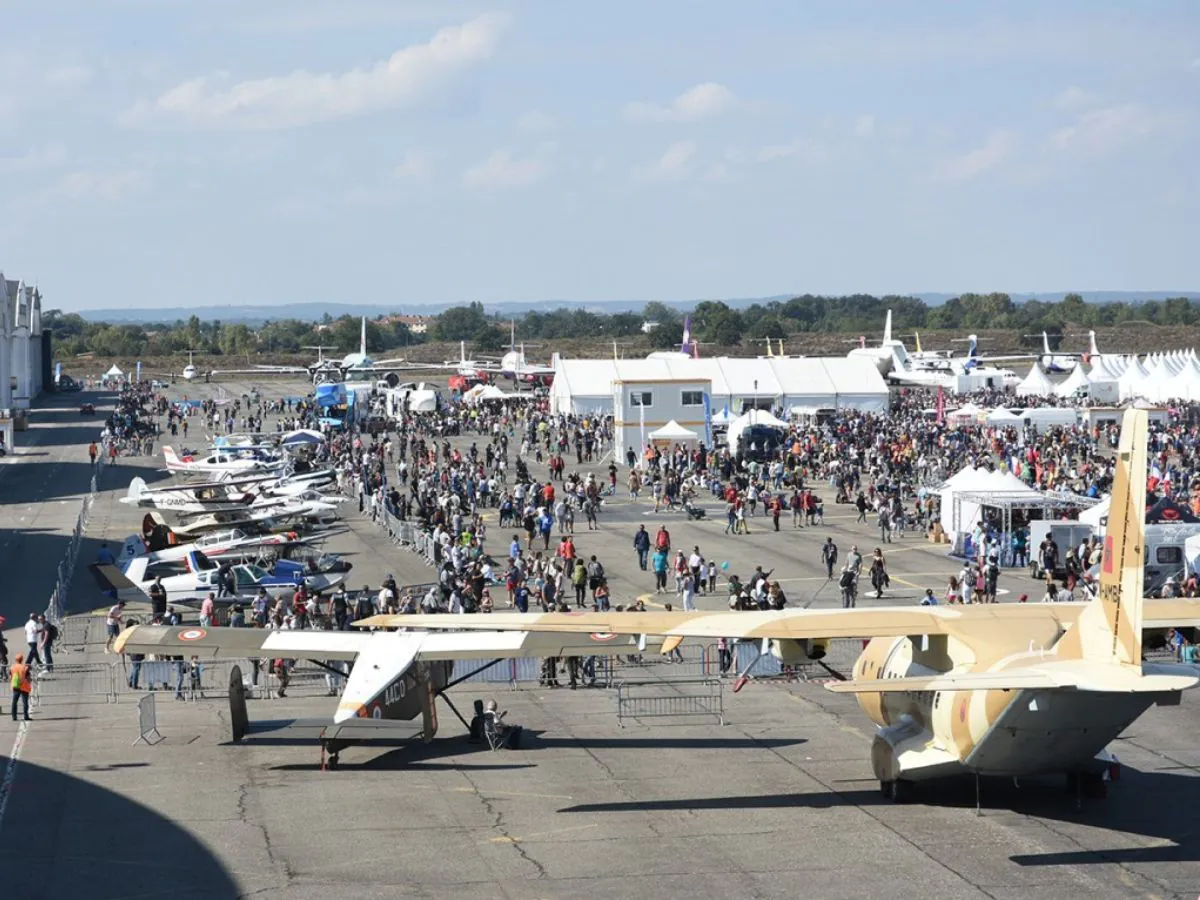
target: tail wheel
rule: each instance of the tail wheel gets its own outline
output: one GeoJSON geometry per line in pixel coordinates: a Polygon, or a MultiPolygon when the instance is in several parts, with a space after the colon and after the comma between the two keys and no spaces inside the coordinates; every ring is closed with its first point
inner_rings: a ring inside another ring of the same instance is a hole
{"type": "Polygon", "coordinates": [[[907,803],[912,801],[914,794],[914,783],[906,780],[897,779],[880,782],[881,793],[889,800],[895,803],[907,803]]]}

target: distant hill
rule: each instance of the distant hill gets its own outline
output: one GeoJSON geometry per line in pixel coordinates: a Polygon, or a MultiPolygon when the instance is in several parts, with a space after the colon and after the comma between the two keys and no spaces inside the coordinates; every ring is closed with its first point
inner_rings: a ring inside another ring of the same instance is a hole
{"type": "MultiPolygon", "coordinates": [[[[205,321],[246,324],[256,326],[270,320],[289,318],[318,322],[326,313],[335,318],[345,315],[374,317],[389,314],[435,315],[457,304],[334,304],[319,302],[304,302],[285,305],[230,305],[226,306],[133,308],[80,310],[79,314],[88,321],[118,323],[174,322],[194,315],[205,321]]],[[[588,303],[564,300],[536,302],[506,302],[486,304],[487,312],[504,316],[565,308],[579,308],[606,313],[642,310],[647,300],[616,300],[588,303]]],[[[1200,301],[1200,292],[1186,291],[1078,291],[1088,303],[1143,302],[1178,296],[1200,301]]],[[[1014,301],[1020,303],[1030,301],[1059,302],[1070,292],[1009,292],[1014,301]]],[[[767,297],[728,299],[724,301],[734,308],[744,308],[756,303],[788,300],[796,294],[783,294],[767,297]]],[[[954,293],[909,293],[931,306],[938,306],[959,295],[954,293]]],[[[692,309],[699,300],[689,301],[664,301],[666,305],[682,310],[692,309]]]]}

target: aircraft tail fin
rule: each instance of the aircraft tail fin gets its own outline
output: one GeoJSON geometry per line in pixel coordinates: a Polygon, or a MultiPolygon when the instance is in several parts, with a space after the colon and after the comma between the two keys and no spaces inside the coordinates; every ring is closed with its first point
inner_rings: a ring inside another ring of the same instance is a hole
{"type": "Polygon", "coordinates": [[[179,465],[180,461],[173,448],[168,445],[163,445],[162,450],[163,456],[168,468],[175,465],[179,465]]]}
{"type": "Polygon", "coordinates": [[[1116,462],[1111,504],[1104,542],[1098,595],[1082,610],[1076,624],[1064,637],[1059,655],[1140,668],[1142,663],[1142,636],[1147,457],[1148,414],[1144,409],[1129,409],[1124,413],[1116,462]]]}
{"type": "Polygon", "coordinates": [[[893,345],[892,349],[893,363],[893,368],[898,371],[908,371],[909,365],[907,354],[901,345],[893,345]]]}
{"type": "Polygon", "coordinates": [[[146,489],[146,482],[140,477],[134,477],[131,481],[128,488],[126,497],[121,499],[121,501],[131,505],[137,505],[140,501],[146,489]]]}
{"type": "Polygon", "coordinates": [[[892,341],[892,310],[889,309],[886,314],[884,334],[883,337],[883,345],[886,346],[892,341]]]}
{"type": "Polygon", "coordinates": [[[364,359],[366,358],[367,348],[367,325],[366,316],[364,315],[361,319],[360,350],[360,357],[364,359]]]}
{"type": "Polygon", "coordinates": [[[1051,349],[1049,345],[1048,336],[1047,332],[1043,331],[1042,335],[1043,339],[1043,343],[1044,353],[1047,357],[1051,357],[1051,349]]]}
{"type": "Polygon", "coordinates": [[[1094,358],[1100,355],[1097,345],[1095,330],[1089,332],[1089,348],[1091,356],[1094,358]]]}
{"type": "Polygon", "coordinates": [[[978,339],[976,334],[970,334],[968,337],[968,345],[967,356],[968,360],[972,360],[976,358],[977,352],[978,339]]]}
{"type": "Polygon", "coordinates": [[[93,564],[92,571],[102,591],[113,598],[120,600],[145,600],[145,595],[141,589],[122,573],[116,566],[107,564],[93,564]]]}
{"type": "Polygon", "coordinates": [[[920,333],[914,332],[914,335],[916,351],[918,354],[923,352],[921,346],[919,334],[920,333]]]}

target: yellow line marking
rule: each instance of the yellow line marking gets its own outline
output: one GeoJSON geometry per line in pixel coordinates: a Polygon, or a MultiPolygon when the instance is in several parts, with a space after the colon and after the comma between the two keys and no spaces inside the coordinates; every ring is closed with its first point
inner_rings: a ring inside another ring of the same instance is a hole
{"type": "Polygon", "coordinates": [[[478,843],[505,843],[514,844],[528,841],[532,839],[548,835],[555,835],[573,831],[579,831],[599,827],[599,823],[594,823],[590,824],[563,828],[531,834],[524,836],[498,836],[478,843]]]}

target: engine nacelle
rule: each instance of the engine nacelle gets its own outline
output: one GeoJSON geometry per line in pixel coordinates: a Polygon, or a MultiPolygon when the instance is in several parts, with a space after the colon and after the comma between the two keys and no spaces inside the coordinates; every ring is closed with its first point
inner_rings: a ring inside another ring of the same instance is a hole
{"type": "Polygon", "coordinates": [[[785,664],[800,664],[820,660],[826,656],[828,649],[829,639],[771,639],[770,644],[770,654],[785,664]]]}

